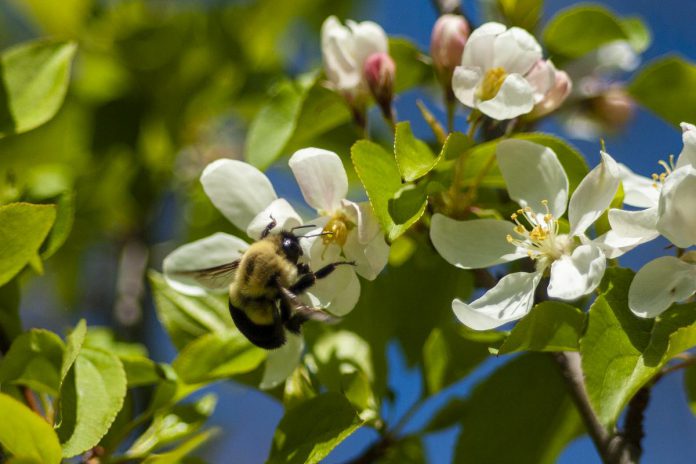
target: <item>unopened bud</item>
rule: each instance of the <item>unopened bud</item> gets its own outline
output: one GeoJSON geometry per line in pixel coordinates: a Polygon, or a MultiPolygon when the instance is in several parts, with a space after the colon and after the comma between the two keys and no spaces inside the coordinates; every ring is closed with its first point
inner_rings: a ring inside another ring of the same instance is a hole
{"type": "Polygon", "coordinates": [[[454,68],[461,64],[464,47],[470,34],[470,28],[468,23],[465,18],[459,15],[449,14],[445,14],[440,17],[434,25],[431,37],[431,45],[430,49],[433,62],[435,68],[443,82],[449,85],[454,68]]]}
{"type": "Polygon", "coordinates": [[[568,74],[563,71],[559,71],[554,69],[554,81],[551,87],[540,102],[539,100],[529,117],[538,118],[546,115],[559,108],[570,94],[572,89],[572,82],[568,74]]]}
{"type": "Polygon", "coordinates": [[[617,130],[624,126],[633,116],[634,112],[634,102],[624,89],[619,86],[610,87],[606,92],[592,100],[592,108],[596,116],[612,130],[617,130]]]}
{"type": "Polygon", "coordinates": [[[390,108],[393,95],[393,91],[396,69],[395,63],[388,53],[381,52],[370,55],[365,61],[364,68],[364,77],[373,96],[381,108],[390,108]]]}

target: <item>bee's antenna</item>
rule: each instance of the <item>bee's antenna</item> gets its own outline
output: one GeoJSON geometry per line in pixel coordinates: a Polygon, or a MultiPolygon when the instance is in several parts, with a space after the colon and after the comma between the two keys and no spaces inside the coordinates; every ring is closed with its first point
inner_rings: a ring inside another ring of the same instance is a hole
{"type": "Polygon", "coordinates": [[[332,232],[324,232],[320,233],[311,235],[306,235],[298,237],[299,238],[308,238],[321,236],[330,235],[328,236],[332,236],[335,234],[332,232]]]}
{"type": "Polygon", "coordinates": [[[303,225],[294,227],[289,230],[292,232],[298,229],[316,227],[316,225],[312,224],[306,224],[308,225],[303,225]]]}

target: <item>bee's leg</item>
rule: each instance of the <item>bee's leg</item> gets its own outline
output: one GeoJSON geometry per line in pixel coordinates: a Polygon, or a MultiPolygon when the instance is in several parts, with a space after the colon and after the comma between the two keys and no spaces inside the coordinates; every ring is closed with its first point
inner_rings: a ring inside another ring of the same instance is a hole
{"type": "Polygon", "coordinates": [[[301,275],[307,274],[312,272],[311,269],[308,264],[304,263],[297,263],[296,267],[298,271],[298,274],[301,275]]]}
{"type": "Polygon", "coordinates": [[[272,217],[274,216],[270,216],[271,221],[263,230],[260,237],[262,238],[262,239],[267,237],[270,233],[273,228],[277,225],[277,221],[272,217]]]}
{"type": "Polygon", "coordinates": [[[301,302],[296,295],[286,288],[281,288],[281,296],[280,300],[281,314],[286,314],[289,316],[286,320],[283,316],[283,324],[291,333],[299,334],[302,324],[310,320],[315,320],[326,323],[334,323],[339,322],[340,318],[335,317],[323,311],[309,307],[301,302]]]}
{"type": "Polygon", "coordinates": [[[329,275],[340,265],[355,265],[355,262],[349,261],[338,261],[327,265],[312,273],[303,274],[296,283],[289,287],[290,291],[295,294],[301,294],[313,285],[317,279],[322,279],[329,275]]]}

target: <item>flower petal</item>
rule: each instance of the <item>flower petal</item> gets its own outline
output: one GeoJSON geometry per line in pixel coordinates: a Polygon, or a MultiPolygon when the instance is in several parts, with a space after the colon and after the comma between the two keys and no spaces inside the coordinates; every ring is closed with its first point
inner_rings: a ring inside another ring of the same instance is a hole
{"type": "MultiPolygon", "coordinates": [[[[317,280],[315,284],[306,292],[306,296],[311,305],[325,310],[336,316],[343,316],[353,310],[359,299],[360,293],[360,283],[353,267],[348,265],[342,265],[337,267],[329,276],[317,280]]],[[[316,271],[319,267],[312,267],[316,271]]]]}
{"type": "Polygon", "coordinates": [[[529,206],[536,212],[542,212],[546,211],[541,201],[546,200],[551,213],[558,219],[565,211],[568,199],[568,178],[554,151],[548,147],[524,140],[509,139],[501,142],[497,145],[496,155],[501,172],[505,180],[510,197],[524,207],[529,206]]]}
{"type": "Polygon", "coordinates": [[[262,232],[272,220],[276,220],[276,225],[271,231],[289,230],[294,227],[302,225],[302,220],[290,204],[284,198],[279,198],[272,202],[251,221],[246,231],[248,236],[255,239],[259,239],[262,232]]]}
{"type": "Polygon", "coordinates": [[[322,25],[321,35],[323,64],[328,78],[334,88],[341,91],[352,93],[358,88],[361,82],[362,66],[356,62],[354,50],[355,46],[353,36],[349,28],[342,25],[335,16],[329,16],[322,25]]]}
{"type": "Polygon", "coordinates": [[[656,228],[657,218],[657,206],[643,210],[637,211],[628,211],[616,209],[610,209],[608,216],[612,229],[591,242],[600,247],[608,259],[614,259],[620,256],[641,244],[652,240],[658,237],[659,233],[656,228]]]}
{"type": "Polygon", "coordinates": [[[623,164],[617,163],[620,178],[623,186],[624,198],[624,204],[637,207],[649,208],[657,205],[659,198],[659,190],[652,179],[642,176],[636,174],[623,164]]]}
{"type": "Polygon", "coordinates": [[[679,248],[686,248],[696,245],[696,169],[688,164],[670,173],[662,187],[658,208],[658,218],[657,230],[679,248]]]}
{"type": "Polygon", "coordinates": [[[571,301],[576,299],[593,291],[600,283],[606,268],[606,257],[599,247],[593,244],[587,244],[576,247],[571,256],[563,256],[551,264],[550,279],[547,292],[550,297],[571,301]]]}
{"type": "Polygon", "coordinates": [[[676,167],[679,168],[688,165],[690,165],[696,169],[696,126],[688,123],[681,123],[681,126],[683,133],[682,137],[683,141],[683,148],[677,160],[676,167]]]}
{"type": "Polygon", "coordinates": [[[688,298],[696,292],[696,266],[670,256],[664,256],[650,262],[640,269],[634,278],[629,289],[629,307],[638,317],[651,318],[658,316],[674,303],[688,298]]]}
{"type": "Polygon", "coordinates": [[[356,265],[355,271],[361,276],[369,280],[374,280],[387,264],[389,256],[390,248],[381,234],[376,235],[371,241],[366,244],[359,241],[357,233],[351,232],[343,248],[343,252],[348,260],[355,261],[356,265]]]}
{"type": "Polygon", "coordinates": [[[376,235],[380,234],[380,228],[379,223],[369,202],[363,202],[357,203],[346,200],[342,200],[342,207],[351,220],[357,224],[358,232],[358,239],[361,244],[366,244],[372,241],[376,235]]]}
{"type": "Polygon", "coordinates": [[[541,59],[536,62],[525,76],[526,79],[534,89],[534,98],[535,104],[541,103],[554,86],[556,83],[556,77],[557,71],[551,60],[543,60],[541,59]]]}
{"type": "Polygon", "coordinates": [[[377,23],[370,21],[364,21],[359,23],[349,20],[346,23],[353,33],[354,47],[354,56],[356,62],[362,71],[366,59],[371,55],[377,53],[388,53],[388,38],[382,27],[377,23]]]}
{"type": "Polygon", "coordinates": [[[534,103],[534,90],[524,77],[518,74],[509,74],[505,79],[502,85],[494,98],[485,101],[479,102],[477,106],[480,111],[488,116],[497,120],[502,120],[511,119],[521,115],[529,113],[533,109],[534,103]]]}
{"type": "Polygon", "coordinates": [[[601,152],[602,159],[599,165],[590,171],[580,183],[570,199],[568,215],[570,226],[570,234],[574,236],[583,234],[603,213],[610,205],[618,189],[619,183],[619,170],[617,164],[610,155],[605,152],[601,152]]]}
{"type": "Polygon", "coordinates": [[[217,233],[205,238],[189,243],[178,248],[168,255],[163,262],[164,277],[168,284],[180,293],[197,296],[206,294],[205,289],[213,290],[226,291],[234,277],[234,273],[227,273],[210,276],[193,274],[191,272],[231,263],[240,258],[249,246],[246,242],[234,236],[223,233],[217,233]]]}
{"type": "Polygon", "coordinates": [[[494,22],[490,22],[482,25],[474,30],[469,37],[465,46],[462,58],[462,65],[466,67],[478,67],[486,70],[492,67],[494,42],[495,36],[501,34],[506,31],[506,27],[502,24],[494,22]]]}
{"type": "Polygon", "coordinates": [[[542,52],[541,47],[533,36],[528,32],[518,27],[512,27],[497,36],[494,41],[493,60],[492,67],[501,67],[508,73],[514,73],[522,75],[526,74],[542,56],[542,52]]]}
{"type": "Polygon", "coordinates": [[[326,150],[315,148],[305,148],[294,153],[289,161],[289,165],[299,185],[306,202],[318,211],[330,214],[341,207],[341,201],[348,193],[348,179],[341,160],[335,153],[326,150]]]}
{"type": "Polygon", "coordinates": [[[299,364],[304,346],[304,342],[302,337],[286,331],[286,344],[275,350],[269,351],[266,361],[262,378],[260,388],[266,390],[273,388],[283,382],[288,378],[299,364]]]}
{"type": "Polygon", "coordinates": [[[527,256],[524,252],[518,251],[516,247],[507,242],[506,236],[513,233],[514,224],[510,222],[490,219],[483,219],[464,221],[458,221],[440,214],[434,214],[431,221],[430,237],[438,253],[447,261],[454,266],[465,269],[472,269],[483,268],[506,262],[512,261],[527,256]]]}
{"type": "Polygon", "coordinates": [[[475,106],[476,98],[476,91],[483,75],[480,67],[469,67],[459,66],[455,68],[452,78],[452,86],[454,94],[460,102],[468,107],[472,108],[475,106]]]}
{"type": "Polygon", "coordinates": [[[457,299],[453,300],[452,307],[457,318],[465,325],[475,330],[489,330],[500,326],[508,322],[522,318],[530,311],[534,301],[534,294],[542,273],[533,273],[517,272],[505,276],[491,289],[480,298],[469,304],[457,299]]]}
{"type": "Polygon", "coordinates": [[[269,179],[258,169],[242,161],[226,159],[219,159],[209,164],[204,170],[201,176],[201,182],[207,195],[219,211],[233,224],[240,230],[245,230],[254,217],[271,203],[277,196],[269,179]]]}

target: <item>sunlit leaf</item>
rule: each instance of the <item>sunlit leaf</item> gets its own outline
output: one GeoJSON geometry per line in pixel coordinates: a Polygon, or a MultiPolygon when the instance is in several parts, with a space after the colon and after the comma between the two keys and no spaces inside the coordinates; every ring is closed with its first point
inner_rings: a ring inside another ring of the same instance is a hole
{"type": "Polygon", "coordinates": [[[56,434],[51,426],[40,416],[21,403],[7,395],[0,393],[0,411],[2,411],[2,419],[0,423],[0,444],[11,454],[20,459],[32,459],[40,463],[51,464],[57,464],[61,462],[61,448],[56,434]]]}
{"type": "Polygon", "coordinates": [[[0,361],[0,384],[7,383],[27,386],[37,391],[47,393],[56,396],[59,390],[61,380],[60,373],[65,347],[61,339],[55,334],[47,330],[39,329],[33,329],[16,338],[7,353],[0,361]]]}
{"type": "Polygon", "coordinates": [[[206,442],[216,434],[216,429],[207,430],[189,439],[175,448],[165,453],[159,454],[154,454],[146,458],[143,462],[145,464],[167,464],[175,462],[179,462],[206,442]]]}
{"type": "Polygon", "coordinates": [[[419,85],[432,78],[433,74],[430,64],[426,61],[426,57],[417,47],[417,46],[407,39],[399,37],[393,37],[389,39],[389,53],[396,65],[396,73],[394,87],[394,92],[399,93],[419,85]]]}
{"type": "Polygon", "coordinates": [[[510,26],[515,26],[523,28],[533,33],[543,13],[544,0],[497,0],[498,8],[505,19],[505,23],[510,26]]]}
{"type": "Polygon", "coordinates": [[[410,122],[406,121],[397,123],[395,131],[395,135],[394,148],[396,161],[403,180],[408,182],[412,182],[425,175],[434,168],[439,159],[435,155],[427,144],[414,136],[411,130],[410,122]]]}

